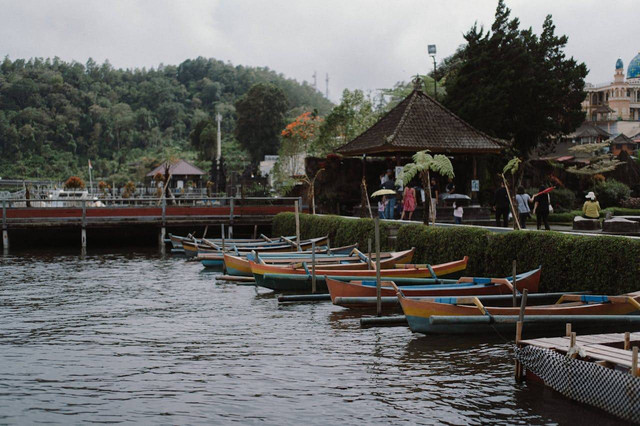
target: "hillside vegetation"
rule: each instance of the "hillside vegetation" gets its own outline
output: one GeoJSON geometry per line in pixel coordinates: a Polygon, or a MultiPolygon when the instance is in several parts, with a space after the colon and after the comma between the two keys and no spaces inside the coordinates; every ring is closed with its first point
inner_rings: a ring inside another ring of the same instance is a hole
{"type": "MultiPolygon", "coordinates": [[[[52,59],[11,60],[7,57],[0,65],[0,178],[65,178],[73,174],[86,174],[87,160],[92,162],[95,176],[123,182],[134,174],[138,175],[170,154],[196,160],[198,155],[189,142],[189,134],[198,122],[214,118],[216,111],[222,113],[225,156],[231,157],[241,149],[232,137],[236,117],[233,105],[254,84],[264,82],[271,83],[283,90],[286,95],[290,116],[294,117],[302,111],[316,109],[322,114],[327,114],[333,105],[306,82],[299,83],[267,68],[244,67],[202,57],[185,61],[178,66],[162,65],[154,69],[116,69],[107,62],[99,65],[90,59],[86,64],[52,59]]],[[[200,162],[201,166],[208,170],[208,163],[200,162]]]]}

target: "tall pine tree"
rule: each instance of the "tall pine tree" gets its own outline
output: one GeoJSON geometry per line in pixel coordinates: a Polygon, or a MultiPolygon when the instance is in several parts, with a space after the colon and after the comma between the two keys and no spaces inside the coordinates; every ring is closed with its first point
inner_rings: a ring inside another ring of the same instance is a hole
{"type": "Polygon", "coordinates": [[[588,72],[585,65],[565,56],[563,50],[568,40],[566,36],[557,36],[551,16],[546,17],[539,37],[530,29],[521,30],[519,19],[510,17],[510,11],[501,0],[498,4],[493,25],[489,31],[473,26],[465,36],[467,44],[461,55],[463,62],[459,69],[448,77],[446,83],[447,94],[445,105],[474,126],[494,136],[513,141],[514,154],[527,158],[538,145],[551,143],[555,136],[573,131],[585,119],[580,104],[585,99],[584,79],[588,72]]]}

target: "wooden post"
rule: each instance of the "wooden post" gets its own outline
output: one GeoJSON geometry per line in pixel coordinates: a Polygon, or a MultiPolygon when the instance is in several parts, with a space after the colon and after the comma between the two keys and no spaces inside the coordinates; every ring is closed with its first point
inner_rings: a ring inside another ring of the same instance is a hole
{"type": "Polygon", "coordinates": [[[166,230],[164,226],[163,225],[160,229],[158,236],[158,241],[160,249],[161,247],[162,249],[165,245],[164,241],[165,237],[166,230]]]}
{"type": "Polygon", "coordinates": [[[372,269],[372,262],[371,258],[372,248],[372,242],[370,237],[368,240],[368,259],[367,266],[369,270],[372,269]]]}
{"type": "Polygon", "coordinates": [[[166,199],[164,196],[164,191],[163,194],[161,201],[162,207],[162,226],[165,227],[166,225],[166,199]]]}
{"type": "Polygon", "coordinates": [[[257,234],[258,226],[256,223],[254,226],[253,234],[253,238],[254,240],[257,239],[257,234]]]}
{"type": "Polygon", "coordinates": [[[205,228],[205,230],[204,230],[202,239],[205,239],[206,237],[206,235],[208,231],[208,225],[206,225],[205,228]]]}
{"type": "Polygon", "coordinates": [[[230,220],[228,230],[228,237],[229,239],[233,238],[233,232],[234,214],[234,210],[235,202],[234,198],[230,198],[230,220]]]}
{"type": "Polygon", "coordinates": [[[638,375],[638,347],[634,346],[632,350],[632,360],[631,365],[632,363],[632,376],[637,377],[638,375]]]}
{"type": "Polygon", "coordinates": [[[312,253],[311,255],[312,259],[312,293],[316,294],[316,272],[315,274],[316,268],[316,257],[315,250],[316,246],[315,245],[315,241],[312,241],[312,247],[311,245],[312,253]]]}
{"type": "Polygon", "coordinates": [[[300,225],[299,210],[300,206],[298,200],[294,200],[295,216],[296,236],[297,248],[298,246],[298,251],[301,251],[300,246],[300,240],[301,242],[300,235],[300,225]]]}
{"type": "Polygon", "coordinates": [[[575,346],[576,342],[576,332],[571,332],[570,339],[569,349],[573,348],[575,346]]]}
{"type": "Polygon", "coordinates": [[[82,209],[81,238],[81,246],[82,248],[86,248],[87,243],[86,234],[86,202],[85,200],[81,200],[82,209]]]}
{"type": "Polygon", "coordinates": [[[512,263],[512,277],[513,297],[513,307],[517,307],[517,290],[516,286],[517,266],[515,258],[512,263]]]}
{"type": "Polygon", "coordinates": [[[221,235],[222,249],[223,253],[226,251],[225,246],[225,235],[224,224],[221,224],[221,235]]]}
{"type": "MultiPolygon", "coordinates": [[[[515,378],[517,382],[521,382],[523,378],[523,370],[522,365],[519,360],[515,360],[515,378]]],[[[516,323],[516,345],[520,348],[520,343],[522,336],[523,323],[521,320],[516,323]]]]}
{"type": "Polygon", "coordinates": [[[381,295],[381,284],[380,261],[380,238],[379,219],[380,218],[376,217],[374,222],[375,226],[375,239],[376,261],[376,287],[377,309],[377,316],[381,316],[382,312],[381,295]]]}
{"type": "Polygon", "coordinates": [[[523,321],[524,319],[525,309],[527,301],[528,291],[527,289],[523,289],[522,297],[519,314],[519,321],[523,321]]]}
{"type": "Polygon", "coordinates": [[[2,201],[2,234],[3,248],[6,252],[9,248],[9,241],[7,221],[7,212],[6,201],[4,198],[2,201]]]}
{"type": "Polygon", "coordinates": [[[629,350],[630,348],[630,332],[625,332],[624,337],[624,350],[629,350]]]}
{"type": "Polygon", "coordinates": [[[566,334],[564,334],[568,337],[572,336],[571,335],[572,326],[571,323],[567,323],[566,326],[566,334]]]}

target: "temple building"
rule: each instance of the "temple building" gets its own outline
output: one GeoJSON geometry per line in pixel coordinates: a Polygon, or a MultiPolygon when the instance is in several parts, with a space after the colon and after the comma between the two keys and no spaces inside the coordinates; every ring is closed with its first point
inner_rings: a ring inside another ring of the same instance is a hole
{"type": "Polygon", "coordinates": [[[583,109],[586,113],[587,120],[594,122],[627,121],[640,121],[640,53],[631,60],[628,66],[625,79],[624,65],[621,59],[616,60],[614,78],[613,82],[597,85],[587,84],[585,88],[587,96],[582,105],[583,109]]]}

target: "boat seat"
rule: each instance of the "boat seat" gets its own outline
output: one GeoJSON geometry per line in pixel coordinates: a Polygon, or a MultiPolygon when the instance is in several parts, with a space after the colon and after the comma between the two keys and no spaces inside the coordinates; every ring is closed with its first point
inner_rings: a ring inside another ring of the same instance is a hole
{"type": "Polygon", "coordinates": [[[581,295],[580,300],[584,303],[609,303],[610,301],[608,296],[604,295],[581,295]]]}
{"type": "Polygon", "coordinates": [[[471,281],[475,284],[483,284],[488,285],[486,284],[491,284],[492,279],[491,278],[479,277],[473,277],[473,281],[471,281]]]}

